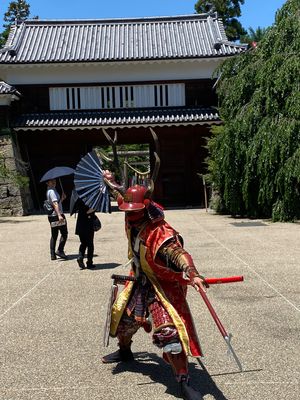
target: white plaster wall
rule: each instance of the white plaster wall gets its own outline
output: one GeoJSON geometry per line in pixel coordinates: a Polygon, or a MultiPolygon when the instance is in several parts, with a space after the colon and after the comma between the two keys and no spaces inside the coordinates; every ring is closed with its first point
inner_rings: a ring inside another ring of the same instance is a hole
{"type": "Polygon", "coordinates": [[[0,106],[9,106],[11,103],[11,96],[9,95],[0,95],[0,106]]]}
{"type": "Polygon", "coordinates": [[[139,62],[97,63],[76,64],[30,65],[17,65],[11,66],[0,65],[0,78],[11,85],[24,84],[60,84],[120,82],[154,81],[169,80],[202,79],[211,78],[216,68],[222,63],[223,59],[217,59],[183,60],[177,61],[139,62]]]}

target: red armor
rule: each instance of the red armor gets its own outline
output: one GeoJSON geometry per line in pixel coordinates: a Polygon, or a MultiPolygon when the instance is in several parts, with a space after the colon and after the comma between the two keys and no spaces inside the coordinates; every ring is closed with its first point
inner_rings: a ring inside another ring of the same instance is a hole
{"type": "Polygon", "coordinates": [[[123,201],[119,199],[119,209],[123,211],[136,211],[141,210],[145,208],[144,200],[145,198],[145,194],[147,191],[146,187],[138,185],[136,185],[127,189],[123,197],[123,201]]]}

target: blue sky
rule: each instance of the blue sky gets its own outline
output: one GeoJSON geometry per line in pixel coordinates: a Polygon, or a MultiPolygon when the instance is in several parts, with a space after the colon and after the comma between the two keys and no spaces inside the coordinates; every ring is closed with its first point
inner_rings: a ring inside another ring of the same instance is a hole
{"type": "MultiPolygon", "coordinates": [[[[79,19],[83,18],[94,19],[101,18],[134,17],[159,16],[189,14],[194,13],[194,5],[197,0],[152,0],[148,1],[142,0],[75,0],[27,0],[31,7],[31,16],[37,15],[42,19],[79,19]]],[[[274,21],[276,10],[284,4],[286,0],[245,0],[245,4],[242,7],[242,16],[240,20],[243,26],[247,29],[251,27],[253,28],[270,26],[274,21]]],[[[2,18],[7,9],[11,0],[0,0],[0,30],[2,28],[3,22],[2,18]]]]}

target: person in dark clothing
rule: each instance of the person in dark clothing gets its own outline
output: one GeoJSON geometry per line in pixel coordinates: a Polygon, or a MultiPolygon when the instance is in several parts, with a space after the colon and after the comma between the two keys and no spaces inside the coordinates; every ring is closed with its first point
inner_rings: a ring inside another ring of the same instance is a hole
{"type": "Polygon", "coordinates": [[[84,203],[79,197],[76,202],[77,218],[75,234],[78,235],[80,240],[79,253],[77,260],[80,270],[85,268],[84,260],[86,249],[87,251],[87,259],[86,268],[90,269],[95,267],[93,263],[94,249],[94,227],[95,211],[84,204],[84,203]]]}

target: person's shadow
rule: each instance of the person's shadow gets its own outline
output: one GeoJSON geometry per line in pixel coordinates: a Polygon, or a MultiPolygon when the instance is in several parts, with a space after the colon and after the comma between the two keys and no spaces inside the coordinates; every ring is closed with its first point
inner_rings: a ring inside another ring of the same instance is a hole
{"type": "MultiPolygon", "coordinates": [[[[89,271],[93,271],[102,270],[111,269],[119,267],[122,264],[112,262],[112,263],[94,264],[94,267],[89,271]]],[[[67,254],[68,259],[67,260],[77,260],[78,256],[78,254],[67,254]]],[[[60,259],[58,260],[66,261],[66,260],[60,259]]],[[[86,262],[86,258],[85,257],[84,262],[86,262]]]]}
{"type": "Polygon", "coordinates": [[[116,263],[106,263],[102,264],[94,264],[94,268],[90,270],[92,271],[103,270],[116,268],[120,266],[120,264],[116,263]]]}
{"type": "MultiPolygon", "coordinates": [[[[166,386],[166,393],[171,395],[177,398],[181,398],[179,386],[172,372],[171,367],[166,364],[161,357],[154,353],[139,352],[134,354],[136,360],[124,363],[119,363],[113,368],[112,373],[117,374],[127,371],[141,374],[149,377],[155,383],[160,383],[166,386]]],[[[193,363],[189,363],[189,372],[191,384],[195,390],[198,390],[202,396],[209,394],[214,397],[215,400],[227,400],[222,391],[218,388],[206,369],[200,369],[198,365],[192,362],[193,363]]],[[[138,385],[146,385],[152,383],[144,383],[142,382],[138,385]]]]}

